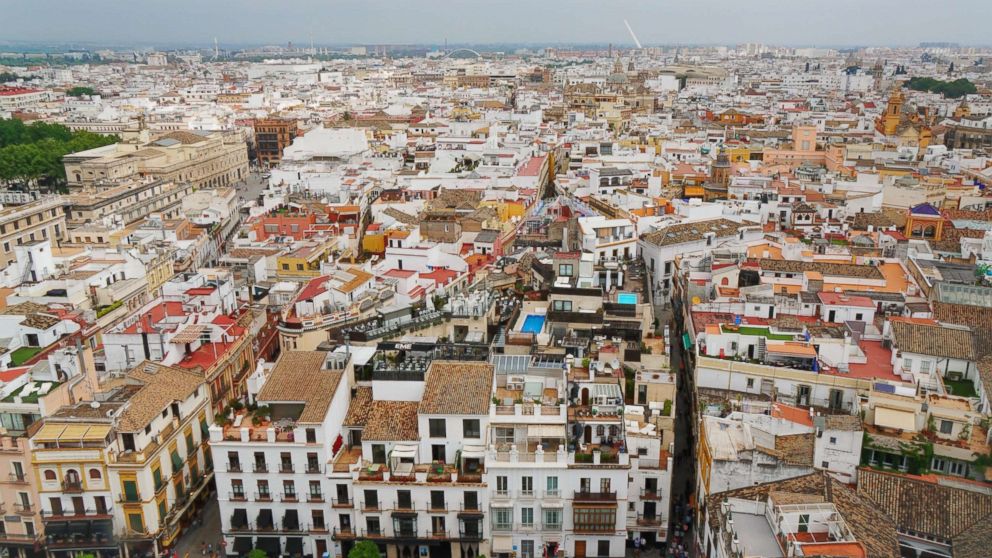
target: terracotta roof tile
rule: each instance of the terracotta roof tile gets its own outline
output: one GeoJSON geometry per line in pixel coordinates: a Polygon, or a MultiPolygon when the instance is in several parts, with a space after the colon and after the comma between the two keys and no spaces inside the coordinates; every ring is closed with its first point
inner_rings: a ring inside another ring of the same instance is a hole
{"type": "Polygon", "coordinates": [[[374,401],[371,405],[366,426],[362,434],[362,439],[369,441],[415,441],[419,439],[417,408],[420,403],[403,401],[374,401]]]}
{"type": "Polygon", "coordinates": [[[487,414],[492,395],[493,373],[494,368],[492,364],[481,362],[440,361],[435,360],[430,365],[426,382],[425,391],[419,406],[419,413],[428,414],[443,414],[464,415],[487,414]]]}
{"type": "Polygon", "coordinates": [[[323,369],[326,353],[322,351],[288,351],[281,355],[257,398],[261,402],[301,402],[305,407],[298,418],[298,422],[316,424],[320,423],[324,420],[331,402],[342,378],[342,371],[323,369]]]}
{"type": "Polygon", "coordinates": [[[348,412],[343,422],[343,426],[360,427],[364,427],[367,423],[371,408],[372,400],[372,387],[360,386],[356,388],[356,392],[349,405],[348,412]]]}
{"type": "Polygon", "coordinates": [[[970,330],[939,326],[893,321],[892,326],[893,343],[899,350],[912,353],[948,358],[974,359],[973,338],[970,330]]]}

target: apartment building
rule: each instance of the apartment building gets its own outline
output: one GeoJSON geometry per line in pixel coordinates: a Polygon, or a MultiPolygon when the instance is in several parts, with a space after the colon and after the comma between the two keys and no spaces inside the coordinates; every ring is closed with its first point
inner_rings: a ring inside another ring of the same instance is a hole
{"type": "Polygon", "coordinates": [[[350,522],[331,524],[331,508],[350,509],[353,502],[348,479],[334,480],[327,466],[333,455],[343,447],[342,424],[349,409],[349,354],[314,351],[291,351],[281,355],[247,409],[234,410],[220,418],[221,424],[210,427],[210,450],[217,465],[217,486],[223,535],[229,554],[243,555],[253,548],[260,548],[273,557],[279,554],[317,556],[330,552],[335,556],[341,555],[330,543],[332,528],[353,534],[350,522]]]}
{"type": "Polygon", "coordinates": [[[43,542],[43,526],[37,504],[39,500],[35,479],[31,466],[31,453],[27,438],[23,436],[3,435],[0,440],[0,506],[4,516],[0,533],[0,549],[12,558],[26,558],[37,555],[36,546],[43,542]]]}
{"type": "Polygon", "coordinates": [[[624,425],[618,408],[622,403],[619,386],[614,383],[574,383],[563,360],[533,358],[529,355],[494,355],[496,370],[490,414],[491,443],[486,462],[486,482],[491,487],[489,517],[492,530],[491,552],[493,556],[509,557],[515,553],[529,557],[566,555],[588,557],[623,556],[626,542],[629,458],[624,443],[624,425]]]}
{"type": "Polygon", "coordinates": [[[256,156],[260,166],[269,167],[279,163],[284,149],[291,145],[298,132],[296,120],[272,118],[253,121],[256,146],[256,156]]]}
{"type": "Polygon", "coordinates": [[[484,478],[493,367],[485,362],[432,360],[432,353],[413,351],[403,357],[398,353],[380,353],[372,363],[370,390],[362,392],[368,409],[366,416],[350,415],[347,430],[348,449],[335,464],[333,477],[350,480],[354,509],[338,512],[334,536],[344,556],[357,538],[373,540],[389,558],[411,558],[418,556],[473,558],[488,552],[488,532],[484,520],[489,499],[484,478]]]}
{"type": "Polygon", "coordinates": [[[120,225],[129,224],[154,214],[158,215],[161,219],[170,219],[182,216],[182,199],[196,189],[194,184],[148,179],[138,179],[115,184],[109,188],[97,189],[82,189],[64,198],[65,212],[68,222],[75,227],[89,223],[103,223],[106,218],[120,225]]]}
{"type": "Polygon", "coordinates": [[[190,372],[146,361],[132,370],[111,389],[94,395],[93,400],[63,406],[45,421],[30,439],[49,555],[70,557],[82,551],[102,556],[139,553],[160,553],[173,546],[191,512],[202,505],[213,467],[203,445],[204,432],[210,418],[207,393],[201,378],[190,372]]]}
{"type": "Polygon", "coordinates": [[[56,241],[63,239],[66,233],[66,215],[63,208],[64,198],[56,195],[25,204],[0,209],[0,267],[5,267],[15,262],[17,258],[15,251],[17,246],[48,240],[56,241]]]}

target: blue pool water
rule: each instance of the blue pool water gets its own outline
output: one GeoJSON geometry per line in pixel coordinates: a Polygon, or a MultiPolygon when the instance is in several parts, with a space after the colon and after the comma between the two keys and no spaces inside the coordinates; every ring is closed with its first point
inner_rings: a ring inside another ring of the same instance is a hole
{"type": "Polygon", "coordinates": [[[637,304],[637,300],[638,298],[636,293],[617,293],[617,302],[620,304],[637,304]]]}
{"type": "Polygon", "coordinates": [[[527,315],[523,324],[521,331],[525,333],[530,333],[539,334],[542,330],[546,318],[542,315],[527,315]]]}

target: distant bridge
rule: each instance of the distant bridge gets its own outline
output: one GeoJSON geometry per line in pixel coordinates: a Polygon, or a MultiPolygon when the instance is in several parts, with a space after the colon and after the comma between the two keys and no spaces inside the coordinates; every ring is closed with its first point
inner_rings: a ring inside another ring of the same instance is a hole
{"type": "Polygon", "coordinates": [[[474,50],[466,48],[460,48],[450,51],[445,54],[443,58],[447,58],[456,53],[462,52],[466,52],[474,55],[478,58],[484,57],[478,52],[474,50]]]}

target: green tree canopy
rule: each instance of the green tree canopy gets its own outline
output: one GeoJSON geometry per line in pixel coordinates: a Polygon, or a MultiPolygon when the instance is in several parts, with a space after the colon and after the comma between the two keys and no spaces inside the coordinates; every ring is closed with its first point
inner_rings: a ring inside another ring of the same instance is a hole
{"type": "Polygon", "coordinates": [[[96,93],[94,89],[90,87],[86,86],[75,86],[66,91],[66,95],[72,97],[87,96],[91,96],[96,93]]]}
{"type": "Polygon", "coordinates": [[[0,180],[30,183],[48,186],[59,186],[64,184],[66,179],[62,159],[65,155],[111,144],[120,140],[115,136],[104,136],[85,131],[73,132],[63,125],[40,122],[28,125],[19,120],[13,119],[6,120],[0,119],[0,180]]]}
{"type": "Polygon", "coordinates": [[[246,558],[268,558],[267,553],[263,550],[255,548],[249,551],[246,558]]]}
{"type": "Polygon", "coordinates": [[[951,81],[943,81],[938,79],[927,77],[913,77],[904,85],[908,88],[917,91],[925,91],[939,93],[948,98],[959,98],[968,94],[972,94],[977,92],[977,87],[971,82],[965,78],[961,78],[951,81]]]}
{"type": "Polygon", "coordinates": [[[349,552],[347,558],[379,558],[380,556],[377,545],[371,541],[366,540],[356,543],[355,545],[349,552]]]}

